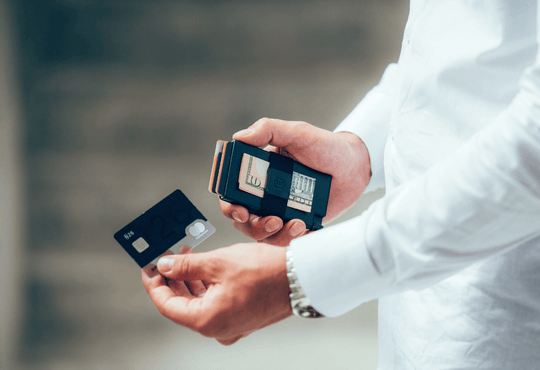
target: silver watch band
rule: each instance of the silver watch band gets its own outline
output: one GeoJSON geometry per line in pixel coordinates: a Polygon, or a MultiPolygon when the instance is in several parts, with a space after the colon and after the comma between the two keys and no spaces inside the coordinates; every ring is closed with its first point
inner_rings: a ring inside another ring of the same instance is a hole
{"type": "Polygon", "coordinates": [[[307,298],[297,279],[292,252],[288,245],[286,253],[286,258],[287,276],[291,292],[289,296],[292,310],[295,315],[306,318],[319,318],[324,316],[314,309],[311,305],[309,298],[307,298]]]}

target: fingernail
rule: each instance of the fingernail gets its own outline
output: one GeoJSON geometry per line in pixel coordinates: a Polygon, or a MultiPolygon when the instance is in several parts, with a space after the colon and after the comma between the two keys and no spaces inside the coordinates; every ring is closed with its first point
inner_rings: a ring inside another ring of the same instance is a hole
{"type": "Polygon", "coordinates": [[[249,136],[252,132],[252,130],[250,129],[244,129],[239,131],[232,135],[234,136],[232,137],[237,136],[249,136]]]}
{"type": "Polygon", "coordinates": [[[292,237],[295,237],[301,234],[305,229],[305,227],[303,223],[301,222],[297,222],[293,224],[290,229],[289,232],[292,237]]]}
{"type": "Polygon", "coordinates": [[[233,211],[232,214],[233,219],[241,223],[243,223],[243,221],[239,215],[236,211],[233,211]]]}
{"type": "Polygon", "coordinates": [[[273,232],[277,231],[279,229],[280,225],[278,221],[274,219],[271,219],[265,223],[265,230],[270,233],[273,232]]]}
{"type": "Polygon", "coordinates": [[[163,257],[159,259],[158,262],[157,266],[160,272],[167,272],[171,271],[175,260],[173,257],[163,257]]]}

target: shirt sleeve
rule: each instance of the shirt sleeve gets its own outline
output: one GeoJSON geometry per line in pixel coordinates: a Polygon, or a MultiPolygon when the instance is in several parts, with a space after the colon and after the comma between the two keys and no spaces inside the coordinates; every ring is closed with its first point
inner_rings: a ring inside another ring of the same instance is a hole
{"type": "Polygon", "coordinates": [[[390,64],[386,69],[378,85],[371,89],[355,108],[351,112],[340,124],[333,132],[342,132],[344,131],[354,133],[362,139],[369,152],[372,175],[369,183],[364,192],[365,193],[384,187],[385,181],[383,164],[384,154],[384,149],[388,136],[391,117],[391,112],[393,104],[393,94],[397,70],[397,64],[390,64]]]}
{"type": "Polygon", "coordinates": [[[291,245],[299,282],[315,308],[327,316],[337,316],[367,301],[386,295],[412,289],[421,289],[436,283],[477,262],[509,250],[540,235],[540,63],[537,56],[537,62],[523,73],[519,92],[511,103],[492,123],[477,133],[449,157],[433,166],[424,174],[397,187],[375,203],[359,217],[295,240],[291,245]]]}

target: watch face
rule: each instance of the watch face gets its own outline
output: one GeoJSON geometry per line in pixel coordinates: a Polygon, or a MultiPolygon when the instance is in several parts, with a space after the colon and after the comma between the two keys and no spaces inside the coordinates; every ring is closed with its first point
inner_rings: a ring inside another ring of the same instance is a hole
{"type": "Polygon", "coordinates": [[[301,307],[301,308],[297,306],[296,312],[292,311],[297,315],[306,318],[320,318],[325,316],[321,314],[312,307],[313,306],[301,307]]]}

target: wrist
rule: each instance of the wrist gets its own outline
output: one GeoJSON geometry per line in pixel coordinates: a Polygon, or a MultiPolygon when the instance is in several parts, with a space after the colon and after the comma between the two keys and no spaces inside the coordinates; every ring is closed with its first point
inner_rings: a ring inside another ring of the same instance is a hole
{"type": "MultiPolygon", "coordinates": [[[[264,316],[268,316],[273,320],[282,320],[293,315],[291,310],[289,297],[290,293],[290,289],[287,276],[286,257],[286,248],[264,243],[250,243],[250,249],[254,249],[262,252],[259,257],[257,263],[258,268],[254,279],[247,278],[245,283],[252,287],[257,286],[260,288],[254,290],[256,300],[263,302],[261,309],[267,312],[264,316]]],[[[244,272],[242,275],[247,276],[244,272]]],[[[249,290],[249,288],[242,288],[249,290]]]]}
{"type": "Polygon", "coordinates": [[[346,131],[340,131],[335,133],[345,139],[348,144],[348,150],[353,158],[358,159],[354,163],[355,175],[363,179],[366,185],[368,184],[370,179],[372,175],[371,165],[371,161],[368,149],[363,140],[359,136],[354,133],[346,131]]]}
{"type": "Polygon", "coordinates": [[[286,256],[287,260],[286,264],[287,268],[287,276],[289,283],[290,293],[289,297],[292,312],[297,316],[308,318],[320,318],[325,316],[321,314],[311,305],[310,299],[305,294],[297,278],[294,266],[294,260],[290,247],[287,247],[286,256]]]}

